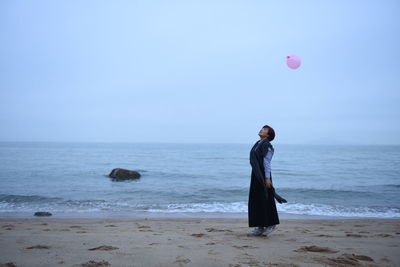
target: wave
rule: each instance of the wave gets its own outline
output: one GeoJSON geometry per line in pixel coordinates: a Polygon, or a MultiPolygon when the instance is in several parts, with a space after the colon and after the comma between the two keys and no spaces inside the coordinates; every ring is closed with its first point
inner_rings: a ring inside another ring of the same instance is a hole
{"type": "Polygon", "coordinates": [[[189,203],[169,204],[157,209],[151,208],[146,211],[151,212],[165,212],[169,213],[184,212],[215,212],[238,213],[247,212],[247,203],[243,202],[236,202],[228,203],[214,202],[212,203],[189,203]]]}
{"type": "MultiPolygon", "coordinates": [[[[360,196],[373,193],[373,194],[386,193],[388,191],[384,189],[388,187],[390,188],[394,187],[395,188],[400,187],[400,186],[396,185],[367,185],[369,186],[346,187],[342,189],[340,188],[321,188],[309,186],[299,187],[279,187],[275,189],[280,192],[284,192],[289,194],[306,193],[309,195],[315,194],[319,195],[320,194],[327,196],[331,195],[334,196],[339,193],[342,194],[359,194],[360,196]]],[[[392,192],[397,194],[398,193],[392,190],[392,192]]]]}
{"type": "MultiPolygon", "coordinates": [[[[400,208],[372,207],[348,207],[336,205],[310,204],[293,203],[291,204],[277,205],[278,212],[283,212],[292,214],[307,215],[343,216],[344,217],[365,217],[388,218],[400,218],[400,208]]],[[[166,213],[193,212],[193,213],[202,212],[211,212],[234,213],[247,213],[247,203],[243,202],[223,203],[213,202],[215,203],[198,203],[176,204],[170,204],[163,207],[165,208],[152,209],[148,209],[149,212],[166,213]]]]}
{"type": "MultiPolygon", "coordinates": [[[[200,201],[196,202],[192,201],[185,203],[178,201],[175,203],[164,204],[144,203],[139,203],[135,200],[131,198],[124,198],[116,200],[90,199],[73,200],[54,197],[47,197],[35,195],[30,195],[26,196],[20,195],[10,195],[0,194],[0,212],[31,212],[35,211],[68,212],[127,211],[129,212],[142,211],[154,213],[247,213],[247,201],[216,201],[212,202],[206,201],[200,201]]],[[[338,205],[326,203],[322,204],[305,203],[300,200],[295,201],[283,204],[277,204],[277,211],[291,214],[308,215],[342,216],[347,217],[363,217],[386,218],[400,218],[400,207],[383,205],[377,206],[377,203],[368,205],[355,205],[351,206],[343,205],[338,205]]],[[[234,194],[240,192],[240,190],[233,189],[229,194],[234,194]]]]}
{"type": "Polygon", "coordinates": [[[140,208],[140,206],[135,207],[125,202],[114,202],[103,200],[70,200],[58,199],[54,202],[44,202],[40,203],[36,202],[8,202],[0,201],[0,212],[34,212],[39,211],[62,212],[88,212],[105,211],[122,210],[127,208],[132,209],[140,208]]]}
{"type": "Polygon", "coordinates": [[[0,204],[1,202],[8,203],[29,203],[33,202],[42,203],[51,202],[55,201],[62,200],[62,198],[56,197],[48,197],[37,195],[16,195],[0,194],[0,204]]]}
{"type": "Polygon", "coordinates": [[[292,204],[287,203],[288,204],[280,205],[278,207],[278,211],[280,211],[292,214],[309,215],[341,216],[346,217],[361,217],[384,218],[400,218],[400,208],[392,207],[348,207],[340,205],[313,204],[291,203],[292,204]]]}

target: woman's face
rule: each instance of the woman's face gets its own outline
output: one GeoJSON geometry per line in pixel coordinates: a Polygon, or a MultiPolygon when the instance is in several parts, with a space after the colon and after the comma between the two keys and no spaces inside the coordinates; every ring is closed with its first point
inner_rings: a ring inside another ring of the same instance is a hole
{"type": "Polygon", "coordinates": [[[264,138],[268,137],[268,134],[269,128],[261,128],[258,134],[260,137],[260,138],[264,138]]]}

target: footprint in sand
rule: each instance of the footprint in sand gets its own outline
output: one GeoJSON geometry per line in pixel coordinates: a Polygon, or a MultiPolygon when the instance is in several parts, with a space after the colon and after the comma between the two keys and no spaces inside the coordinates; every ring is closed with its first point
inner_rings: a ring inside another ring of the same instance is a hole
{"type": "Polygon", "coordinates": [[[197,234],[191,234],[191,236],[198,237],[203,237],[208,235],[201,233],[197,234]]]}
{"type": "Polygon", "coordinates": [[[361,255],[351,254],[350,254],[345,253],[341,255],[348,258],[356,258],[357,260],[368,261],[375,261],[370,257],[365,255],[361,255]]]}
{"type": "Polygon", "coordinates": [[[313,245],[309,246],[304,246],[292,251],[299,252],[314,252],[331,253],[335,253],[339,251],[335,250],[334,250],[327,247],[321,247],[313,245]]]}
{"type": "Polygon", "coordinates": [[[8,225],[3,225],[2,228],[6,230],[14,230],[15,228],[15,226],[10,224],[6,224],[8,225]]]}
{"type": "Polygon", "coordinates": [[[323,234],[320,234],[315,236],[319,237],[332,237],[334,236],[323,234]]]}
{"type": "Polygon", "coordinates": [[[73,265],[73,266],[90,267],[97,267],[110,266],[110,263],[108,261],[104,261],[104,260],[96,262],[97,261],[91,260],[89,261],[88,261],[84,263],[77,265],[73,265]]]}
{"type": "Polygon", "coordinates": [[[119,249],[118,247],[109,246],[105,245],[103,245],[98,247],[87,249],[90,251],[98,250],[107,251],[119,249]]]}
{"type": "Polygon", "coordinates": [[[149,228],[152,228],[149,226],[140,226],[137,228],[141,229],[138,231],[143,232],[155,232],[149,228]]]}
{"type": "Polygon", "coordinates": [[[213,245],[217,244],[213,242],[209,242],[204,245],[213,245]]]}
{"type": "Polygon", "coordinates": [[[208,231],[206,232],[233,232],[232,230],[226,229],[220,229],[210,228],[206,228],[204,229],[208,231]]]}
{"type": "Polygon", "coordinates": [[[181,266],[182,266],[189,263],[190,262],[192,261],[190,259],[182,258],[180,257],[182,256],[177,256],[175,261],[172,263],[178,263],[180,267],[181,266]]]}
{"type": "Polygon", "coordinates": [[[253,258],[246,258],[248,259],[244,259],[244,261],[240,261],[240,263],[245,264],[251,266],[265,266],[260,264],[262,263],[257,260],[253,258]]]}
{"type": "Polygon", "coordinates": [[[349,237],[357,237],[357,238],[361,237],[365,237],[365,236],[357,234],[347,233],[346,236],[349,237]]]}
{"type": "Polygon", "coordinates": [[[110,225],[106,225],[103,227],[117,227],[117,226],[112,224],[110,225]]]}
{"type": "Polygon", "coordinates": [[[347,266],[358,266],[363,265],[359,262],[362,261],[366,261],[371,262],[375,261],[371,258],[367,256],[363,255],[349,254],[345,253],[335,258],[330,258],[324,257],[319,259],[319,262],[325,263],[329,265],[340,266],[342,265],[347,266]]]}
{"type": "Polygon", "coordinates": [[[386,237],[390,237],[393,235],[387,234],[382,233],[380,234],[376,234],[373,236],[386,237]]]}
{"type": "Polygon", "coordinates": [[[257,247],[246,245],[242,246],[238,246],[234,245],[236,246],[231,246],[239,249],[250,249],[259,248],[257,247]]]}
{"type": "Polygon", "coordinates": [[[70,228],[81,228],[83,227],[76,225],[72,225],[74,226],[70,226],[70,228]]]}
{"type": "Polygon", "coordinates": [[[51,247],[44,245],[36,245],[34,246],[28,247],[25,249],[48,249],[51,247]]]}

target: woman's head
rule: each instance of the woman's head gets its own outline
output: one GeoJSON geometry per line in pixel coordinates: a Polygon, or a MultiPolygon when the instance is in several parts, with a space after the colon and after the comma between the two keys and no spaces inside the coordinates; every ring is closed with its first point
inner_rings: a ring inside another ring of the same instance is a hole
{"type": "Polygon", "coordinates": [[[269,140],[270,141],[274,140],[275,136],[275,132],[273,128],[268,125],[264,125],[260,130],[258,136],[259,134],[260,138],[265,138],[269,140]]]}

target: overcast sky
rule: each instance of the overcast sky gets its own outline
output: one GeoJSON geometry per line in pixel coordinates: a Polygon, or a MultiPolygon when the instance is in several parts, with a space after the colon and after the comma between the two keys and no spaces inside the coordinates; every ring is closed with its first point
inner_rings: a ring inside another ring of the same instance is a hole
{"type": "Polygon", "coordinates": [[[350,1],[283,1],[187,1],[80,1],[29,1],[1,0],[0,5],[0,141],[175,142],[224,143],[252,143],[258,139],[257,133],[264,124],[272,126],[277,134],[274,142],[284,144],[336,143],[345,144],[400,144],[400,1],[350,1]],[[302,60],[302,66],[294,71],[286,66],[286,55],[298,54],[302,60]]]}

